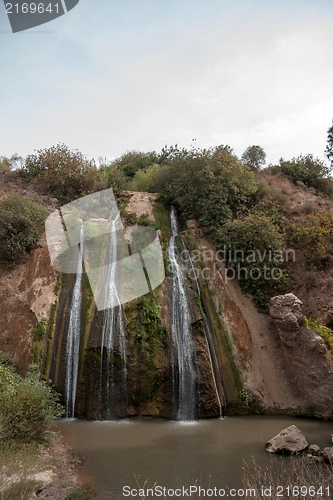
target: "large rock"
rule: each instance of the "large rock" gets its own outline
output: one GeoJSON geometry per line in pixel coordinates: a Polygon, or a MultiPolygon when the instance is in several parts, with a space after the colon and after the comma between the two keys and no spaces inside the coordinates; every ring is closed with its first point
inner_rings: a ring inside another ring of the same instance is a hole
{"type": "Polygon", "coordinates": [[[270,315],[275,321],[280,329],[287,332],[294,332],[299,330],[300,325],[302,317],[301,311],[303,304],[301,300],[292,293],[281,295],[271,298],[270,303],[271,306],[270,311],[270,315]]]}
{"type": "Polygon", "coordinates": [[[291,454],[298,453],[304,450],[308,447],[308,443],[305,437],[299,429],[294,425],[292,425],[287,428],[283,430],[278,434],[266,443],[266,450],[270,453],[280,453],[291,454]]]}

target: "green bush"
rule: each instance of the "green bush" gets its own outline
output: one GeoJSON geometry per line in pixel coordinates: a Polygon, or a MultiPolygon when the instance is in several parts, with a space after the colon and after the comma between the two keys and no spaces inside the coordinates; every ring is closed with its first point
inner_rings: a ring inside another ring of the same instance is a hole
{"type": "Polygon", "coordinates": [[[10,357],[11,356],[9,356],[1,351],[0,352],[0,365],[4,366],[7,368],[13,369],[12,361],[10,357]]]}
{"type": "Polygon", "coordinates": [[[330,169],[326,166],[324,162],[310,154],[306,155],[301,155],[289,161],[282,160],[281,158],[279,167],[277,167],[277,171],[280,171],[283,175],[287,177],[296,184],[299,181],[303,182],[306,186],[314,188],[318,193],[329,197],[333,197],[333,181],[330,175],[330,169]]]}
{"type": "Polygon", "coordinates": [[[158,161],[158,155],[154,151],[145,153],[138,151],[128,151],[118,158],[112,162],[112,166],[116,167],[121,170],[127,179],[133,179],[136,173],[141,170],[145,170],[153,164],[158,161]]]}
{"type": "Polygon", "coordinates": [[[48,323],[46,318],[42,318],[33,329],[32,331],[33,339],[36,341],[41,341],[44,337],[46,333],[47,327],[47,323],[48,323]]]}
{"type": "Polygon", "coordinates": [[[93,192],[95,188],[95,182],[99,180],[98,172],[94,162],[89,160],[80,151],[73,151],[63,144],[59,144],[48,149],[38,150],[35,155],[30,155],[26,158],[25,163],[21,170],[21,175],[30,180],[36,179],[36,187],[47,193],[51,194],[57,198],[61,203],[65,203],[93,192]]]}
{"type": "Polygon", "coordinates": [[[247,167],[243,166],[228,146],[220,146],[206,150],[191,150],[172,148],[168,155],[164,152],[166,157],[164,165],[157,176],[156,183],[156,190],[161,191],[163,199],[170,203],[177,199],[185,215],[188,218],[196,218],[202,227],[212,235],[234,216],[246,211],[253,203],[253,196],[257,189],[253,174],[247,167]]]}
{"type": "Polygon", "coordinates": [[[41,381],[36,370],[30,370],[26,378],[22,378],[10,368],[4,365],[0,365],[0,434],[3,440],[18,440],[26,442],[43,439],[44,432],[51,426],[56,419],[61,417],[63,409],[58,403],[56,394],[53,390],[45,381],[41,381]]]}
{"type": "Polygon", "coordinates": [[[251,293],[257,306],[265,313],[268,309],[268,292],[281,286],[288,278],[288,274],[284,260],[284,239],[277,224],[268,216],[255,210],[244,217],[227,222],[217,235],[218,247],[225,252],[227,267],[234,269],[243,291],[251,293]]]}
{"type": "Polygon", "coordinates": [[[155,192],[156,178],[160,170],[160,166],[157,164],[151,164],[148,168],[139,170],[136,172],[132,180],[129,184],[129,189],[134,191],[155,192]]]}
{"type": "Polygon", "coordinates": [[[322,211],[318,211],[317,213],[308,215],[304,220],[301,225],[297,224],[289,224],[289,241],[297,247],[304,250],[304,254],[309,264],[316,265],[321,267],[331,263],[331,255],[333,251],[333,218],[329,213],[322,211]]]}
{"type": "Polygon", "coordinates": [[[49,212],[33,201],[18,194],[13,193],[5,196],[0,201],[0,263],[6,267],[13,267],[20,257],[36,247],[41,233],[43,229],[43,223],[49,212]]]}

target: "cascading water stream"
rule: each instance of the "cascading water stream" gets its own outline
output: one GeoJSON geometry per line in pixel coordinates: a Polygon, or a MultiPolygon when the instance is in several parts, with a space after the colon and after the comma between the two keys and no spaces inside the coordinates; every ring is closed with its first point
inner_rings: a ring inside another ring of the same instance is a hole
{"type": "Polygon", "coordinates": [[[81,226],[80,233],[80,240],[75,282],[73,290],[67,338],[66,351],[66,367],[65,390],[66,412],[66,418],[74,418],[78,371],[80,344],[81,322],[82,296],[82,282],[83,260],[83,256],[84,236],[83,229],[81,226]]]}
{"type": "Polygon", "coordinates": [[[105,287],[106,301],[112,306],[105,310],[102,327],[101,351],[100,374],[100,392],[99,396],[100,400],[100,419],[101,417],[101,407],[103,376],[103,351],[106,347],[107,358],[106,383],[106,417],[111,419],[111,414],[110,403],[112,398],[113,388],[113,356],[117,347],[121,360],[122,367],[123,391],[126,392],[127,367],[126,366],[126,335],[123,309],[118,295],[116,283],[117,275],[116,265],[117,261],[117,249],[118,245],[117,228],[117,221],[120,215],[119,211],[114,219],[110,213],[110,232],[108,244],[108,274],[105,287]],[[111,365],[111,374],[110,371],[110,363],[111,365]]]}
{"type": "MultiPolygon", "coordinates": [[[[226,411],[227,401],[222,378],[217,357],[216,352],[213,334],[209,322],[205,313],[204,313],[204,326],[205,338],[207,346],[212,375],[217,398],[219,406],[220,417],[223,417],[223,415],[226,411]],[[221,399],[224,401],[222,405],[221,399]]],[[[197,290],[197,294],[201,302],[201,293],[200,286],[196,270],[194,266],[192,258],[190,253],[184,241],[182,240],[188,254],[188,259],[190,263],[197,290]]]]}
{"type": "Polygon", "coordinates": [[[174,390],[174,395],[178,394],[178,410],[176,416],[177,420],[192,420],[195,418],[196,404],[196,396],[197,374],[195,363],[195,350],[192,335],[191,316],[186,291],[186,287],[181,269],[177,261],[176,238],[179,234],[177,219],[174,207],[171,207],[171,212],[170,214],[172,235],[169,241],[168,253],[170,264],[172,280],[172,320],[171,327],[172,349],[171,353],[174,390]]]}

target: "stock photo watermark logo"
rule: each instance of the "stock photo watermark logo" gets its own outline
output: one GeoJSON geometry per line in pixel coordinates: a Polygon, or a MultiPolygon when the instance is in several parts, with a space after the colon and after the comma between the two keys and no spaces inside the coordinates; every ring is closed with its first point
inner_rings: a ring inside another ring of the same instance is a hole
{"type": "Polygon", "coordinates": [[[29,1],[19,0],[12,2],[8,2],[4,0],[5,7],[13,33],[24,31],[49,22],[63,15],[73,9],[78,4],[80,0],[45,0],[33,2],[29,1]]]}
{"type": "Polygon", "coordinates": [[[277,250],[273,250],[269,248],[262,251],[257,249],[245,251],[238,249],[232,249],[224,244],[224,247],[215,251],[204,247],[199,250],[195,249],[191,253],[186,249],[181,252],[179,257],[181,262],[186,266],[191,259],[193,264],[190,268],[188,274],[189,278],[204,281],[214,281],[218,279],[226,283],[235,279],[239,281],[243,280],[250,281],[263,281],[278,282],[282,280],[284,276],[283,264],[287,264],[296,261],[296,254],[294,249],[277,250]]]}
{"type": "Polygon", "coordinates": [[[124,229],[112,188],[76,200],[53,212],[47,219],[45,224],[47,241],[51,262],[54,268],[60,272],[82,274],[83,270],[83,265],[89,281],[97,307],[99,311],[121,305],[144,295],[161,284],[165,277],[163,255],[158,234],[156,230],[148,226],[134,226],[124,229]]]}

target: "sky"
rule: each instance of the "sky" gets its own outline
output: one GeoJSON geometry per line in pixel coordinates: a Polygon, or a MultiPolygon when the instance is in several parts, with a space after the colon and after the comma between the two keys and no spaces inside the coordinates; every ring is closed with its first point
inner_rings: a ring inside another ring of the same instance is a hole
{"type": "Polygon", "coordinates": [[[26,155],[61,142],[73,149],[78,149],[89,157],[113,159],[129,150],[158,151],[165,145],[202,148],[229,144],[239,157],[249,145],[261,145],[267,153],[267,163],[275,163],[281,158],[290,159],[301,154],[311,153],[323,160],[328,128],[333,124],[333,2],[329,0],[120,0],[81,0],[74,9],[49,23],[23,32],[12,34],[4,3],[0,1],[0,155],[26,155]]]}

